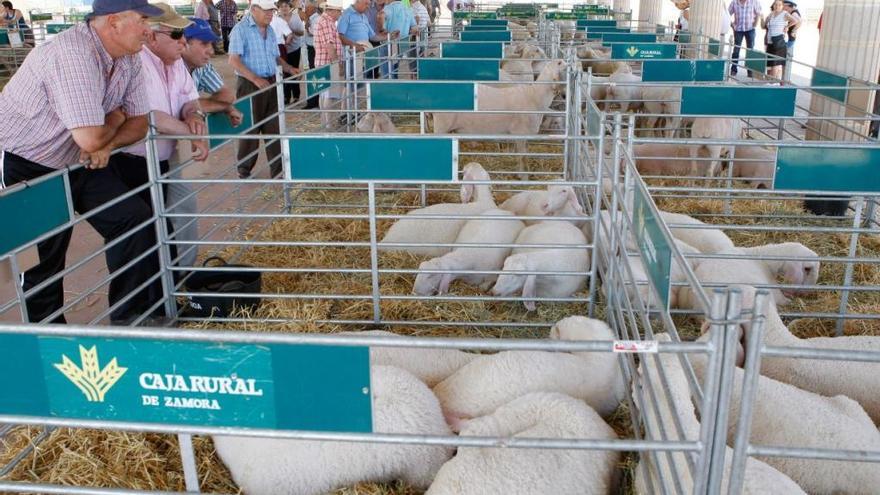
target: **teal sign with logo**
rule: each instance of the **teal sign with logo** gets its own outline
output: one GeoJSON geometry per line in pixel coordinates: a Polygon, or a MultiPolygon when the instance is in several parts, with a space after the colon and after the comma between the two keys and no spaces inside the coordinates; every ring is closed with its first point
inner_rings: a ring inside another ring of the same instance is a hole
{"type": "Polygon", "coordinates": [[[650,281],[654,287],[664,307],[668,307],[669,301],[671,258],[671,250],[666,238],[663,234],[659,217],[654,214],[653,202],[643,184],[639,182],[634,191],[633,214],[632,221],[639,247],[650,281]]]}
{"type": "Polygon", "coordinates": [[[68,205],[68,189],[63,175],[57,176],[30,184],[26,187],[15,189],[10,192],[0,189],[0,230],[3,234],[0,238],[0,257],[21,246],[66,223],[73,218],[68,205]]]}
{"type": "Polygon", "coordinates": [[[331,76],[330,65],[326,65],[309,71],[305,73],[307,96],[310,97],[317,95],[331,87],[331,76]]]}
{"type": "Polygon", "coordinates": [[[72,27],[75,24],[66,23],[61,24],[46,24],[46,30],[47,34],[58,34],[72,27]]]}
{"type": "Polygon", "coordinates": [[[481,31],[504,31],[508,29],[506,25],[468,25],[470,26],[465,26],[463,30],[466,32],[481,31]]]}
{"type": "Polygon", "coordinates": [[[0,334],[0,374],[16,377],[0,397],[0,415],[7,415],[162,424],[319,431],[372,432],[372,404],[369,368],[369,351],[368,347],[269,344],[265,345],[161,340],[60,337],[0,334]]]}
{"type": "Polygon", "coordinates": [[[673,43],[634,43],[629,45],[623,44],[616,44],[612,46],[612,59],[673,59],[677,58],[677,45],[673,43]]]}
{"type": "MultiPolygon", "coordinates": [[[[208,116],[207,122],[209,135],[236,135],[241,134],[250,129],[253,125],[252,99],[249,97],[235,103],[235,107],[242,113],[242,123],[234,128],[226,113],[213,113],[208,116]]],[[[227,139],[219,139],[211,138],[209,141],[209,147],[213,149],[227,142],[227,139]]]]}
{"type": "Polygon", "coordinates": [[[853,148],[805,147],[780,146],[777,155],[777,162],[774,189],[781,190],[806,190],[848,192],[880,192],[880,148],[853,148]]]}

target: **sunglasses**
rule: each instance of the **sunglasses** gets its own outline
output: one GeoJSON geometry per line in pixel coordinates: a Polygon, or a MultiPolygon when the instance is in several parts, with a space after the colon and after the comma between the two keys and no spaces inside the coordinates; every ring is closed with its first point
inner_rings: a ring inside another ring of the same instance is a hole
{"type": "Polygon", "coordinates": [[[174,29],[176,30],[168,31],[155,31],[158,33],[164,34],[168,36],[173,40],[178,40],[182,39],[184,35],[184,31],[180,29],[174,29]]]}

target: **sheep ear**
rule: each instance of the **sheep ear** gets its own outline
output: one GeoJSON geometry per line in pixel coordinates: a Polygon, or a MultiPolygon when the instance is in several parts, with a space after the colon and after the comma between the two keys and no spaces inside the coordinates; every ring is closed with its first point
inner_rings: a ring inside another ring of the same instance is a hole
{"type": "Polygon", "coordinates": [[[584,214],[584,210],[577,197],[575,193],[574,189],[570,188],[567,191],[568,201],[570,205],[576,212],[580,214],[584,214]]]}
{"type": "Polygon", "coordinates": [[[473,184],[465,184],[461,186],[461,190],[460,195],[462,203],[467,203],[471,202],[472,198],[473,198],[475,185],[473,184]]]}
{"type": "Polygon", "coordinates": [[[528,311],[536,311],[536,304],[534,300],[529,300],[536,297],[536,275],[528,275],[524,284],[522,292],[522,297],[528,300],[523,302],[525,306],[528,311]]]}
{"type": "Polygon", "coordinates": [[[442,274],[438,290],[438,294],[444,294],[448,292],[450,285],[454,278],[454,274],[450,273],[442,274]]]}

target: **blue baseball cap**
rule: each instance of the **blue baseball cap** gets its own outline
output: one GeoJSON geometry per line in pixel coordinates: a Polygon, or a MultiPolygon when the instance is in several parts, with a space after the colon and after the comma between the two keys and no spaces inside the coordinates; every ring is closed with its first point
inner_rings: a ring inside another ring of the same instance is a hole
{"type": "Polygon", "coordinates": [[[194,39],[212,43],[218,41],[219,37],[214,32],[209,24],[206,20],[193,17],[188,18],[193,22],[184,29],[184,35],[186,39],[194,39]]]}
{"type": "Polygon", "coordinates": [[[134,11],[147,16],[158,16],[164,14],[161,9],[148,3],[147,0],[94,0],[92,4],[92,11],[87,17],[91,17],[107,15],[128,11],[134,11]]]}

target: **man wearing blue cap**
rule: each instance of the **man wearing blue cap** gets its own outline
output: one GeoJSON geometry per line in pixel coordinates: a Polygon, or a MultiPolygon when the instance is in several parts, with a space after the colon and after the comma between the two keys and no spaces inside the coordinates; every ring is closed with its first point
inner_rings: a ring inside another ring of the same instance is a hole
{"type": "Polygon", "coordinates": [[[233,104],[236,98],[234,90],[225,85],[222,77],[210,61],[214,53],[213,44],[220,39],[214,32],[208,22],[197,18],[189,18],[193,23],[184,30],[186,42],[182,57],[192,77],[197,90],[202,94],[199,100],[203,111],[207,113],[226,113],[233,126],[238,126],[242,120],[242,115],[233,104]]]}
{"type": "MultiPolygon", "coordinates": [[[[87,20],[58,35],[53,41],[34,48],[0,95],[4,111],[0,113],[0,187],[6,187],[82,163],[86,166],[68,172],[70,197],[76,213],[84,214],[131,191],[122,179],[106,167],[111,150],[142,140],[147,130],[147,114],[150,109],[138,55],[149,32],[148,16],[159,15],[162,11],[143,0],[93,0],[93,10],[87,20]]],[[[106,250],[106,262],[111,275],[109,298],[112,321],[124,322],[143,313],[161,297],[160,282],[146,283],[158,270],[158,259],[154,254],[133,262],[156,244],[154,224],[133,231],[152,217],[150,204],[135,194],[103,210],[93,211],[87,220],[111,246],[106,250]]],[[[65,322],[64,314],[58,314],[64,303],[63,279],[56,276],[64,269],[71,233],[69,229],[38,243],[40,263],[23,275],[24,291],[46,282],[46,287],[25,297],[29,321],[65,322]]]]}

